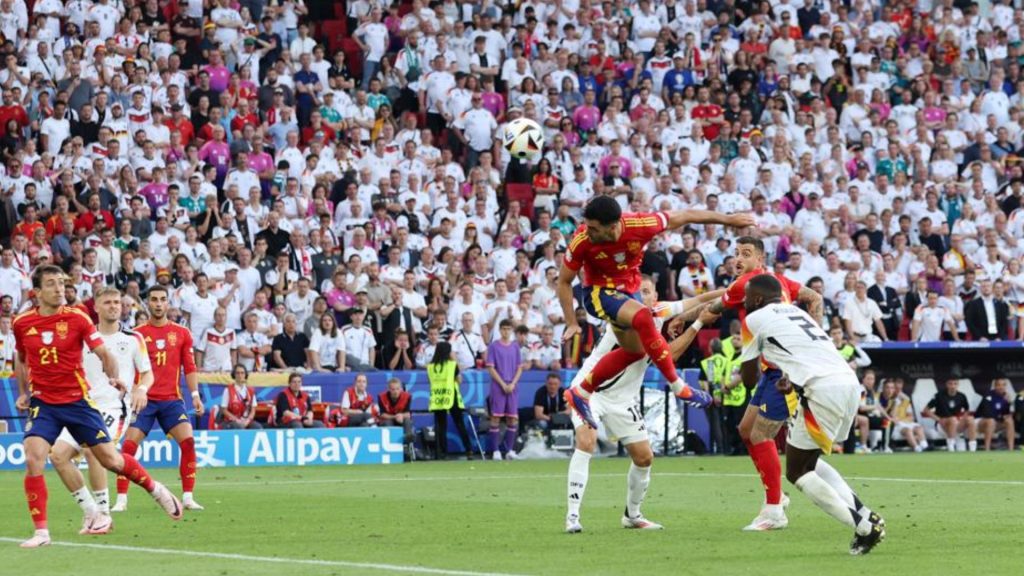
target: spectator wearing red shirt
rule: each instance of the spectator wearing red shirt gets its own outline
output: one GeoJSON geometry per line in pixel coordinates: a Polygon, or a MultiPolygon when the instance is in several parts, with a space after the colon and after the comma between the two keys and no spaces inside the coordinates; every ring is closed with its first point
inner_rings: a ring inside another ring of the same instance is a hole
{"type": "Polygon", "coordinates": [[[725,122],[723,109],[719,105],[709,102],[709,95],[710,93],[707,87],[701,87],[698,91],[698,104],[692,109],[691,114],[692,119],[702,121],[702,128],[705,138],[709,140],[713,140],[717,138],[722,124],[725,122]]]}
{"type": "Polygon", "coordinates": [[[259,118],[255,111],[250,109],[249,102],[245,98],[238,101],[236,113],[230,124],[233,136],[240,139],[244,127],[249,124],[254,128],[258,128],[260,124],[259,118]]]}
{"type": "Polygon", "coordinates": [[[303,128],[301,133],[302,137],[302,142],[305,146],[314,139],[318,133],[321,133],[324,142],[333,142],[336,136],[335,131],[323,121],[321,114],[317,109],[311,113],[309,126],[303,128]]]}
{"type": "Polygon", "coordinates": [[[14,101],[12,91],[6,88],[2,91],[2,98],[3,104],[0,108],[0,139],[6,135],[6,130],[9,120],[13,119],[17,121],[22,129],[29,125],[29,118],[24,108],[18,103],[14,101]]]}
{"type": "Polygon", "coordinates": [[[182,144],[187,144],[191,142],[195,135],[195,130],[189,118],[184,115],[183,110],[183,106],[179,104],[173,104],[171,107],[171,116],[163,121],[171,132],[177,131],[180,135],[180,140],[182,144]]]}
{"type": "Polygon", "coordinates": [[[17,224],[14,229],[14,235],[22,234],[29,239],[33,239],[37,229],[44,229],[43,223],[38,220],[38,211],[36,205],[32,204],[26,204],[22,215],[22,221],[17,224]]]}
{"type": "Polygon", "coordinates": [[[78,216],[75,222],[75,228],[90,231],[94,230],[97,222],[102,221],[104,228],[113,228],[114,224],[114,220],[112,215],[109,211],[100,209],[100,198],[98,194],[94,194],[88,197],[87,204],[88,211],[78,216]]]}

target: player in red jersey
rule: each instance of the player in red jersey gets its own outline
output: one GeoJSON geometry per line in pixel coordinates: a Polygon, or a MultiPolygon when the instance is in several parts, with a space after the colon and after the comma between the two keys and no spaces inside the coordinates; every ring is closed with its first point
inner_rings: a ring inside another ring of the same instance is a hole
{"type": "Polygon", "coordinates": [[[753,225],[753,217],[743,214],[728,215],[702,210],[623,214],[617,200],[608,196],[597,196],[588,203],[584,212],[585,224],[579,228],[570,243],[559,278],[557,292],[567,323],[562,341],[567,341],[580,332],[573,306],[573,282],[581,268],[583,272],[581,301],[588,313],[609,323],[621,347],[604,356],[581,384],[566,391],[566,400],[589,426],[598,428],[589,408],[589,397],[603,382],[619,373],[646,354],[663,375],[674,393],[681,398],[699,405],[707,405],[711,398],[705,391],[688,387],[677,374],[667,342],[655,325],[652,311],[642,304],[639,292],[641,278],[639,270],[648,242],[663,231],[695,223],[710,223],[741,227],[753,225]]]}
{"type": "MultiPolygon", "coordinates": [[[[143,337],[150,359],[155,380],[149,390],[147,406],[136,414],[126,434],[122,453],[134,455],[142,441],[156,423],[179,444],[180,452],[179,469],[183,491],[182,504],[185,510],[203,510],[193,497],[196,471],[196,458],[193,430],[180,390],[180,379],[183,372],[192,397],[192,404],[197,416],[202,416],[204,408],[198,389],[198,374],[193,354],[193,341],[191,332],[186,328],[168,320],[167,313],[169,307],[168,292],[165,287],[156,285],[147,292],[147,303],[151,320],[135,330],[143,337]]],[[[128,479],[119,477],[117,483],[117,500],[111,512],[119,512],[127,510],[128,479]]]]}
{"type": "Polygon", "coordinates": [[[90,447],[96,459],[104,468],[125,476],[148,491],[162,508],[175,520],[181,519],[182,505],[162,484],[155,482],[146,470],[131,456],[118,454],[101,415],[89,398],[89,386],[84,376],[83,351],[86,346],[101,359],[104,372],[116,388],[124,390],[124,384],[119,378],[117,361],[88,317],[82,311],[63,305],[65,274],[57,266],[39,266],[33,275],[33,285],[39,305],[16,317],[13,322],[17,353],[15,370],[19,388],[18,409],[29,411],[24,440],[26,467],[24,487],[29,508],[36,529],[33,537],[21,544],[22,548],[35,548],[50,544],[47,517],[48,492],[43,474],[48,454],[59,435],[66,428],[77,442],[90,447]]]}
{"type": "MultiPolygon", "coordinates": [[[[796,409],[797,400],[795,394],[786,395],[778,391],[776,384],[783,374],[776,367],[764,364],[762,368],[762,375],[755,389],[739,426],[739,432],[760,475],[765,489],[765,503],[760,513],[744,530],[760,531],[784,528],[789,524],[784,510],[789,501],[782,495],[781,464],[775,442],[778,432],[796,409]]],[[[769,272],[765,267],[765,255],[763,241],[752,237],[742,237],[736,240],[735,264],[738,276],[719,301],[711,303],[708,307],[711,312],[720,313],[727,308],[738,309],[742,326],[742,345],[747,346],[751,339],[745,323],[746,313],[744,302],[747,282],[752,278],[769,272]]],[[[823,301],[817,292],[781,275],[774,275],[781,285],[783,301],[802,303],[820,326],[823,310],[823,301]]]]}

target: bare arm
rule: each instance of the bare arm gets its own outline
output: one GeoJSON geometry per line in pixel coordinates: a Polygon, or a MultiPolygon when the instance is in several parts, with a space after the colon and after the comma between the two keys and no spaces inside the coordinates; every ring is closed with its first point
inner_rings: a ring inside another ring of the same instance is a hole
{"type": "Polygon", "coordinates": [[[724,214],[716,212],[704,210],[678,210],[668,212],[668,229],[676,229],[691,224],[713,223],[741,228],[756,225],[752,216],[748,214],[724,214]]]}
{"type": "Polygon", "coordinates": [[[797,298],[798,302],[805,305],[809,315],[820,325],[823,320],[824,312],[822,296],[812,289],[807,287],[801,287],[798,293],[797,298]]]}
{"type": "Polygon", "coordinates": [[[744,362],[741,366],[740,373],[743,383],[748,389],[753,389],[756,385],[760,376],[760,372],[759,359],[755,358],[744,362]]]}
{"type": "MultiPolygon", "coordinates": [[[[692,324],[682,334],[671,341],[669,345],[670,353],[674,359],[678,360],[682,355],[692,344],[699,333],[699,328],[696,324],[692,324]]],[[[718,319],[718,314],[712,314],[705,309],[701,314],[699,319],[702,325],[711,324],[718,319]]]]}
{"type": "Polygon", "coordinates": [[[566,324],[566,328],[563,337],[563,342],[568,340],[581,330],[576,319],[575,310],[573,306],[572,283],[578,273],[563,265],[560,270],[556,290],[566,324]]]}

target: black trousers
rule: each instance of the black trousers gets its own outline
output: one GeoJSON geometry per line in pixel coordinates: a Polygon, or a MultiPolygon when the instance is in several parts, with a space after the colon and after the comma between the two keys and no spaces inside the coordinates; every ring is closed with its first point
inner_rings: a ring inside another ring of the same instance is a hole
{"type": "Polygon", "coordinates": [[[454,422],[466,452],[472,452],[471,446],[463,417],[464,410],[456,405],[453,405],[449,410],[437,410],[433,411],[435,427],[436,451],[437,459],[443,459],[447,454],[447,432],[448,416],[450,413],[454,422]]]}
{"type": "Polygon", "coordinates": [[[738,428],[745,412],[747,407],[747,402],[739,406],[723,406],[725,424],[723,432],[725,448],[725,454],[741,455],[746,453],[746,449],[742,441],[738,428]]]}

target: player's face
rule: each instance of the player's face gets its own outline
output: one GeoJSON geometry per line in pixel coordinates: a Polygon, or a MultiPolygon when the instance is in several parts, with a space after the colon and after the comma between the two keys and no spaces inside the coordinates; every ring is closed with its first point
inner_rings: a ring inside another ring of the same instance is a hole
{"type": "Polygon", "coordinates": [[[619,232],[619,222],[615,222],[607,225],[602,224],[595,220],[589,219],[585,221],[587,228],[587,233],[589,238],[592,243],[597,244],[614,242],[618,238],[619,232]]]}
{"type": "Polygon", "coordinates": [[[754,291],[750,290],[750,284],[747,284],[745,288],[744,308],[749,314],[763,307],[765,303],[762,297],[754,291]]]}
{"type": "Polygon", "coordinates": [[[155,319],[162,319],[166,317],[168,305],[167,293],[158,291],[151,294],[148,298],[148,305],[151,316],[155,319]]]}
{"type": "Polygon", "coordinates": [[[643,303],[645,307],[653,307],[657,302],[657,292],[654,283],[647,280],[644,280],[641,284],[640,290],[643,303]]]}
{"type": "Polygon", "coordinates": [[[112,294],[103,297],[95,304],[101,320],[108,322],[115,322],[120,319],[122,311],[122,305],[120,297],[112,294]]]}
{"type": "Polygon", "coordinates": [[[763,254],[758,252],[754,246],[747,244],[738,244],[736,251],[735,264],[737,271],[737,275],[741,275],[758,269],[763,267],[763,254]]]}
{"type": "Polygon", "coordinates": [[[37,294],[40,302],[45,305],[51,307],[61,306],[64,301],[64,293],[65,279],[63,274],[46,274],[41,278],[40,286],[37,290],[37,294]]]}

